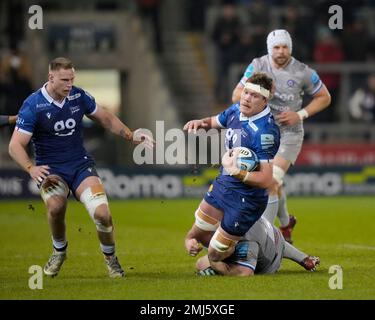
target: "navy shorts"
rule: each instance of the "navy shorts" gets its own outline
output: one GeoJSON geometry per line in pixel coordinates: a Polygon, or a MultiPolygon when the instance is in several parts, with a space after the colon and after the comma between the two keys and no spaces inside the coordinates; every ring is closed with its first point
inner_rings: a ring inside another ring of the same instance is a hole
{"type": "Polygon", "coordinates": [[[91,176],[99,176],[96,170],[94,161],[90,157],[85,157],[80,160],[70,162],[66,162],[58,165],[54,164],[45,164],[50,167],[49,171],[50,175],[57,175],[61,177],[67,184],[69,188],[73,193],[75,195],[76,190],[84,179],[91,176]]]}
{"type": "Polygon", "coordinates": [[[224,215],[221,224],[222,229],[228,233],[235,236],[243,236],[262,215],[267,205],[268,200],[268,196],[254,198],[250,196],[246,196],[232,189],[230,189],[215,180],[206,194],[204,199],[207,203],[224,212],[224,215]]]}

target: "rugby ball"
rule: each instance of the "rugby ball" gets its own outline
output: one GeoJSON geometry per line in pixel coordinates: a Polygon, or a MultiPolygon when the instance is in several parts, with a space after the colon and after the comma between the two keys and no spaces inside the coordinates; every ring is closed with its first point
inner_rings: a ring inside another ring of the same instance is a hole
{"type": "Polygon", "coordinates": [[[259,159],[255,152],[252,150],[248,148],[244,147],[238,147],[233,149],[235,150],[239,149],[239,153],[238,156],[236,160],[236,165],[239,169],[244,170],[249,172],[253,171],[258,167],[259,163],[259,159]]]}

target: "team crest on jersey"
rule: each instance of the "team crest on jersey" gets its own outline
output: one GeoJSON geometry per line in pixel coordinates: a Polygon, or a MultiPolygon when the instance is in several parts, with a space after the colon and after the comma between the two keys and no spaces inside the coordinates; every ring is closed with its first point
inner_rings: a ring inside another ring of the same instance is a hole
{"type": "Polygon", "coordinates": [[[292,79],[290,79],[287,81],[287,85],[290,87],[291,87],[295,86],[296,82],[292,79]]]}

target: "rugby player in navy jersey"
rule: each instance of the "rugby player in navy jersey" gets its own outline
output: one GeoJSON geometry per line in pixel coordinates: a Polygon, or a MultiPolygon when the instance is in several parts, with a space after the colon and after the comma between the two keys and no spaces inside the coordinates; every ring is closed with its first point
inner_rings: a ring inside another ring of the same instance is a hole
{"type": "Polygon", "coordinates": [[[239,103],[235,103],[219,115],[199,120],[192,120],[185,124],[184,129],[190,132],[200,128],[227,128],[225,145],[229,150],[224,154],[220,173],[209,189],[195,213],[195,222],[185,238],[185,247],[189,254],[195,256],[201,249],[200,243],[208,247],[208,257],[212,268],[220,273],[225,274],[226,264],[222,261],[233,253],[236,244],[262,215],[267,205],[268,199],[267,187],[272,183],[272,161],[279,147],[280,133],[267,104],[273,84],[272,79],[262,72],[253,75],[247,80],[239,103]],[[249,172],[238,169],[235,163],[238,153],[234,147],[245,147],[254,151],[260,160],[258,171],[249,172]]]}
{"type": "Polygon", "coordinates": [[[70,192],[83,203],[96,226],[101,249],[107,265],[110,277],[124,277],[124,272],[115,254],[115,243],[113,231],[113,224],[104,187],[96,171],[94,161],[84,148],[82,133],[82,120],[84,115],[97,122],[105,128],[131,142],[136,144],[142,141],[152,148],[153,140],[149,137],[144,135],[140,136],[137,131],[133,132],[114,115],[97,105],[94,98],[84,90],[73,85],[75,74],[73,63],[69,59],[61,57],[53,60],[49,66],[48,82],[26,99],[19,111],[15,129],[9,145],[9,152],[11,156],[36,182],[40,188],[41,196],[46,205],[48,221],[52,236],[53,252],[44,268],[44,274],[52,276],[57,276],[66,257],[68,243],[66,237],[65,214],[67,207],[67,198],[70,192]],[[31,140],[35,150],[35,164],[28,156],[26,148],[31,140]]]}

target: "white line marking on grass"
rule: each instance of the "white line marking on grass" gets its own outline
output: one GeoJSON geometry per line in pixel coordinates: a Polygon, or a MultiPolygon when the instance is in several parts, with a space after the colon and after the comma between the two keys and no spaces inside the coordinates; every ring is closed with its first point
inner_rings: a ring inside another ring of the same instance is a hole
{"type": "Polygon", "coordinates": [[[349,249],[355,249],[370,250],[374,250],[375,252],[375,246],[360,245],[352,244],[344,244],[341,246],[349,249]]]}

